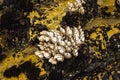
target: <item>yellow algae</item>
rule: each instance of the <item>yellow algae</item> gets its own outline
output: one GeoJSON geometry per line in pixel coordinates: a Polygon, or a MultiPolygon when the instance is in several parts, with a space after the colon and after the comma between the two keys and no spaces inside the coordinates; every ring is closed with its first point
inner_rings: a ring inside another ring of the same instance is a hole
{"type": "Polygon", "coordinates": [[[30,41],[36,37],[38,35],[34,32],[33,34],[32,28],[29,28],[29,41],[30,41]]]}
{"type": "Polygon", "coordinates": [[[26,75],[23,73],[22,73],[18,76],[18,80],[28,80],[26,75]]]}
{"type": "Polygon", "coordinates": [[[106,71],[110,71],[112,69],[112,65],[108,65],[106,69],[108,70],[106,71]]]}
{"type": "Polygon", "coordinates": [[[105,40],[101,45],[102,45],[102,49],[105,49],[106,47],[105,42],[106,44],[105,40]],[[103,43],[104,43],[104,44],[103,45],[103,43]]]}
{"type": "Polygon", "coordinates": [[[119,33],[120,31],[119,29],[112,27],[112,30],[108,31],[107,34],[109,38],[114,34],[119,33]]]}
{"type": "MultiPolygon", "coordinates": [[[[117,18],[106,18],[108,19],[98,17],[94,19],[93,19],[87,23],[85,29],[89,29],[88,30],[93,28],[93,26],[96,27],[100,26],[104,26],[107,27],[109,25],[115,25],[120,23],[120,18],[115,19],[117,18]]],[[[118,26],[119,26],[119,25],[118,24],[118,26]]]]}
{"type": "MultiPolygon", "coordinates": [[[[45,19],[39,20],[35,20],[34,25],[34,26],[38,24],[42,24],[47,26],[48,28],[52,29],[56,29],[59,25],[62,20],[62,17],[65,16],[67,7],[68,7],[68,2],[74,3],[73,2],[75,1],[73,0],[63,0],[65,1],[60,1],[57,7],[55,6],[51,6],[47,7],[49,6],[45,7],[47,6],[43,6],[39,9],[45,10],[43,11],[43,15],[41,15],[41,17],[44,16],[47,18],[45,19]]],[[[38,15],[38,13],[34,11],[32,12],[28,15],[28,18],[30,18],[30,23],[33,24],[32,19],[33,21],[34,14],[38,15]]],[[[40,16],[37,16],[37,18],[40,18],[40,16]]]]}
{"type": "Polygon", "coordinates": [[[97,57],[97,58],[102,59],[102,54],[99,52],[95,52],[95,53],[97,57]]]}
{"type": "Polygon", "coordinates": [[[100,38],[100,40],[103,40],[104,36],[100,33],[99,32],[100,38]]]}
{"type": "Polygon", "coordinates": [[[41,68],[40,76],[47,74],[47,72],[43,69],[45,68],[41,68]]]}
{"type": "Polygon", "coordinates": [[[87,79],[86,75],[83,79],[83,80],[87,80],[87,79]]]}
{"type": "MultiPolygon", "coordinates": [[[[98,29],[97,27],[96,32],[98,32],[102,31],[99,27],[98,29]]],[[[102,26],[101,24],[100,26],[102,26]]]]}
{"type": "Polygon", "coordinates": [[[37,11],[32,10],[34,11],[30,12],[28,16],[26,16],[30,19],[30,23],[33,24],[33,18],[35,17],[40,18],[40,16],[37,11]]]}
{"type": "Polygon", "coordinates": [[[97,33],[92,33],[90,36],[91,39],[96,39],[97,35],[97,33]]]}
{"type": "Polygon", "coordinates": [[[115,0],[98,0],[97,3],[99,6],[100,4],[100,8],[107,7],[108,7],[107,13],[108,12],[114,12],[115,8],[115,0]]]}
{"type": "Polygon", "coordinates": [[[102,77],[100,72],[97,76],[99,80],[102,80],[102,77]]]}
{"type": "Polygon", "coordinates": [[[108,80],[113,80],[112,75],[110,75],[108,80]]]}
{"type": "Polygon", "coordinates": [[[15,77],[10,77],[12,78],[1,78],[1,80],[19,80],[15,77]]]}
{"type": "Polygon", "coordinates": [[[46,74],[46,70],[45,72],[44,68],[42,68],[42,66],[44,62],[38,58],[38,57],[33,54],[28,54],[30,53],[26,54],[21,53],[23,52],[15,53],[14,52],[12,53],[10,53],[10,56],[9,54],[7,58],[6,58],[1,62],[0,63],[1,64],[0,69],[0,79],[5,80],[18,80],[18,79],[19,78],[21,78],[19,80],[24,79],[25,80],[26,80],[26,76],[23,74],[18,75],[22,77],[18,77],[16,78],[17,77],[13,77],[8,79],[4,77],[3,76],[4,71],[10,68],[15,65],[18,67],[20,66],[18,65],[20,65],[27,61],[32,61],[30,62],[35,63],[35,66],[39,68],[41,70],[40,75],[41,76],[46,74]],[[14,56],[13,58],[13,53],[14,55],[14,56]]]}

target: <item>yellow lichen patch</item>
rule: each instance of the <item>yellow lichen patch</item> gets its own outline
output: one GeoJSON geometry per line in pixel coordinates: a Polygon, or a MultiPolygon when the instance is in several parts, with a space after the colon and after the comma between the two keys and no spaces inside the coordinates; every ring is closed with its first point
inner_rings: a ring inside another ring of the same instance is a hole
{"type": "Polygon", "coordinates": [[[22,73],[17,77],[6,78],[2,76],[3,78],[0,79],[3,80],[28,80],[25,74],[23,73],[22,73]]]}
{"type": "Polygon", "coordinates": [[[114,28],[114,26],[110,27],[113,28],[111,30],[107,32],[107,34],[109,38],[114,34],[119,33],[120,31],[118,28],[114,28]]]}
{"type": "Polygon", "coordinates": [[[92,33],[90,36],[91,39],[96,39],[97,35],[97,33],[92,33]]]}
{"type": "MultiPolygon", "coordinates": [[[[63,0],[65,1],[60,1],[57,7],[55,6],[48,6],[50,7],[46,6],[43,6],[39,9],[42,10],[43,10],[43,15],[41,15],[41,17],[45,16],[47,18],[40,20],[36,19],[34,23],[34,26],[38,24],[42,24],[47,26],[48,28],[52,29],[56,29],[59,25],[62,20],[62,17],[65,16],[67,7],[68,7],[68,2],[74,3],[73,2],[75,1],[73,0],[63,0]]],[[[28,15],[28,18],[30,18],[30,23],[33,24],[32,19],[33,21],[33,15],[36,13],[37,16],[39,14],[34,11],[28,15]]],[[[36,17],[39,18],[39,16],[36,17]]]]}
{"type": "Polygon", "coordinates": [[[107,27],[109,25],[115,25],[120,23],[120,19],[119,18],[115,19],[117,18],[109,18],[105,19],[104,17],[104,19],[99,17],[94,19],[93,19],[87,23],[85,29],[89,30],[90,29],[94,28],[92,27],[102,26],[106,26],[107,27]]]}
{"type": "Polygon", "coordinates": [[[41,69],[40,76],[47,74],[47,73],[42,67],[41,69]]]}
{"type": "Polygon", "coordinates": [[[112,75],[110,75],[108,80],[113,80],[112,75]]]}
{"type": "Polygon", "coordinates": [[[102,80],[102,76],[100,75],[103,73],[99,73],[97,76],[98,79],[101,80],[102,80]]]}
{"type": "Polygon", "coordinates": [[[18,76],[19,80],[28,80],[25,74],[23,73],[22,73],[18,76]]]}
{"type": "Polygon", "coordinates": [[[87,79],[86,75],[83,79],[83,80],[87,80],[87,79]]]}
{"type": "Polygon", "coordinates": [[[102,59],[102,54],[100,52],[96,52],[95,54],[97,58],[102,59]]]}
{"type": "MultiPolygon", "coordinates": [[[[96,37],[99,36],[99,40],[103,41],[102,42],[102,44],[100,44],[103,50],[104,49],[106,48],[106,40],[105,42],[104,37],[102,33],[101,34],[102,30],[99,28],[97,28],[95,32],[90,35],[90,38],[96,40],[96,37]],[[100,33],[100,31],[101,31],[101,32],[100,33]]],[[[99,45],[99,43],[97,42],[95,43],[99,45]]]]}
{"type": "Polygon", "coordinates": [[[37,36],[36,32],[33,32],[31,27],[30,29],[29,27],[29,41],[33,39],[37,36]]]}
{"type": "Polygon", "coordinates": [[[113,12],[115,9],[115,0],[98,0],[97,3],[99,6],[100,4],[100,8],[107,7],[108,7],[107,13],[108,12],[113,12]]]}
{"type": "Polygon", "coordinates": [[[28,16],[26,16],[30,19],[30,23],[33,24],[33,18],[35,17],[40,18],[40,16],[37,11],[32,10],[34,11],[30,12],[28,16]]]}
{"type": "MultiPolygon", "coordinates": [[[[21,79],[26,80],[27,80],[25,75],[22,73],[19,75],[19,77],[15,78],[17,77],[13,77],[9,79],[8,79],[3,76],[4,71],[10,68],[15,65],[15,66],[19,67],[19,65],[20,65],[27,61],[30,61],[35,64],[35,66],[39,68],[41,70],[40,75],[41,76],[45,75],[46,74],[46,70],[45,72],[44,68],[42,68],[44,62],[38,58],[38,57],[33,54],[29,54],[29,53],[28,51],[27,55],[23,49],[23,52],[15,53],[16,52],[12,52],[6,57],[8,58],[6,58],[1,62],[0,63],[0,79],[5,80],[18,80],[18,78],[21,78],[19,80],[23,80],[21,79]]],[[[30,49],[26,50],[27,51],[30,49]]]]}

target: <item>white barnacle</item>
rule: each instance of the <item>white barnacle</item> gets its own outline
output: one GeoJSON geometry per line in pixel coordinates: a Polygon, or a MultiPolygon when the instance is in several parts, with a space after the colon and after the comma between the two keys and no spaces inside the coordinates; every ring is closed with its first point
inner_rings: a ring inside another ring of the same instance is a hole
{"type": "Polygon", "coordinates": [[[49,59],[51,56],[52,55],[47,52],[43,51],[42,52],[43,54],[46,59],[49,59]]]}
{"type": "Polygon", "coordinates": [[[74,6],[71,2],[68,2],[68,9],[71,10],[71,8],[75,7],[74,6]]]}
{"type": "Polygon", "coordinates": [[[57,39],[58,38],[55,37],[51,38],[51,41],[54,43],[58,42],[57,41],[57,39]]]}
{"type": "Polygon", "coordinates": [[[40,32],[40,35],[45,35],[49,32],[45,30],[45,31],[40,32]]]}
{"type": "Polygon", "coordinates": [[[58,49],[59,53],[63,54],[65,51],[64,47],[58,46],[58,49]]]}
{"type": "Polygon", "coordinates": [[[80,39],[77,39],[76,42],[77,45],[80,45],[82,43],[80,39]]]}
{"type": "Polygon", "coordinates": [[[67,53],[64,53],[65,58],[69,59],[73,56],[71,54],[66,52],[67,53]]]}
{"type": "Polygon", "coordinates": [[[117,4],[120,5],[120,0],[117,0],[117,4]]]}
{"type": "Polygon", "coordinates": [[[75,35],[79,33],[78,29],[75,27],[73,27],[73,35],[75,35]]]}
{"type": "Polygon", "coordinates": [[[83,4],[87,3],[83,0],[81,0],[81,3],[83,4]]]}
{"type": "Polygon", "coordinates": [[[66,45],[71,46],[72,45],[70,41],[68,41],[67,40],[66,45]]]}
{"type": "Polygon", "coordinates": [[[86,13],[85,12],[84,8],[82,7],[80,7],[79,12],[82,14],[86,13]]]}
{"type": "Polygon", "coordinates": [[[44,41],[45,36],[44,35],[39,37],[38,38],[39,41],[44,41]]]}
{"type": "Polygon", "coordinates": [[[59,61],[63,62],[64,61],[64,57],[60,54],[56,54],[54,57],[54,60],[55,58],[58,62],[59,61]]]}
{"type": "Polygon", "coordinates": [[[50,38],[49,37],[45,37],[44,39],[47,43],[48,42],[50,38]]]}
{"type": "Polygon", "coordinates": [[[72,29],[71,31],[70,27],[67,26],[66,29],[66,33],[68,36],[72,36],[72,29]]]}
{"type": "Polygon", "coordinates": [[[61,41],[58,42],[60,46],[65,46],[65,42],[61,40],[61,41]]]}
{"type": "Polygon", "coordinates": [[[51,57],[49,60],[49,62],[53,64],[57,64],[57,61],[53,58],[55,57],[51,57]]]}
{"type": "Polygon", "coordinates": [[[64,34],[65,34],[65,29],[64,29],[61,27],[59,28],[61,33],[64,34]]]}
{"type": "Polygon", "coordinates": [[[44,50],[44,46],[39,44],[38,47],[42,50],[44,50]]]}
{"type": "Polygon", "coordinates": [[[59,43],[62,39],[62,36],[58,35],[57,38],[59,43]]]}
{"type": "Polygon", "coordinates": [[[74,49],[73,52],[72,52],[75,57],[79,56],[78,55],[78,50],[76,49],[74,49]]]}
{"type": "Polygon", "coordinates": [[[50,49],[54,49],[54,45],[52,44],[50,44],[49,47],[50,49]]]}
{"type": "Polygon", "coordinates": [[[71,50],[71,47],[66,46],[66,50],[67,52],[71,52],[72,48],[71,50]]]}
{"type": "Polygon", "coordinates": [[[81,37],[82,44],[85,40],[85,38],[83,34],[81,37]]]}
{"type": "Polygon", "coordinates": [[[49,32],[48,35],[49,37],[53,37],[54,36],[53,32],[49,32]]]}
{"type": "Polygon", "coordinates": [[[40,51],[36,51],[35,54],[36,55],[40,58],[43,58],[44,57],[42,53],[40,51]]]}

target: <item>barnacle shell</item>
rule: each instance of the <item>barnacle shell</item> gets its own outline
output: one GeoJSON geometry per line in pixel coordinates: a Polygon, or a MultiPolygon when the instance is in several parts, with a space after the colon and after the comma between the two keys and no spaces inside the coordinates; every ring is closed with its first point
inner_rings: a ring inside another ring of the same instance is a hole
{"type": "Polygon", "coordinates": [[[119,4],[120,6],[120,0],[117,0],[117,4],[119,4]]]}
{"type": "Polygon", "coordinates": [[[85,11],[83,6],[81,5],[86,3],[85,2],[84,0],[75,0],[75,2],[73,3],[68,2],[68,7],[67,11],[76,11],[82,14],[84,14],[85,11]]]}
{"type": "Polygon", "coordinates": [[[72,28],[68,26],[64,28],[60,27],[58,29],[54,30],[44,31],[40,32],[40,36],[38,38],[40,42],[38,45],[40,51],[36,51],[35,53],[38,57],[48,59],[50,63],[55,64],[57,64],[57,62],[63,62],[65,58],[68,59],[72,58],[72,56],[73,56],[77,57],[78,55],[78,50],[81,44],[83,44],[85,39],[84,35],[84,31],[83,33],[81,26],[76,27],[72,27],[72,28]]]}

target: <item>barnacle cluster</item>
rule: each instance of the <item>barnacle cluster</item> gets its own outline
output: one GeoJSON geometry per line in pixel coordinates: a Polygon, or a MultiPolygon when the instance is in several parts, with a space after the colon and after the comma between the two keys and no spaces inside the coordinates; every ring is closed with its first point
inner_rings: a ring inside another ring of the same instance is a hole
{"type": "Polygon", "coordinates": [[[84,3],[85,5],[85,1],[83,0],[75,0],[75,2],[73,3],[68,2],[68,9],[66,10],[71,11],[77,11],[82,14],[86,13],[85,12],[83,5],[84,3]]]}
{"type": "Polygon", "coordinates": [[[40,57],[40,58],[44,58],[48,59],[50,63],[55,64],[57,64],[58,60],[59,61],[63,62],[65,57],[66,58],[68,59],[72,57],[73,56],[78,56],[78,50],[81,44],[83,44],[85,39],[83,30],[82,30],[81,26],[70,28],[68,25],[65,29],[61,27],[60,27],[56,30],[44,31],[40,32],[40,36],[38,38],[40,42],[38,46],[39,48],[39,50],[34,53],[40,57]]]}

